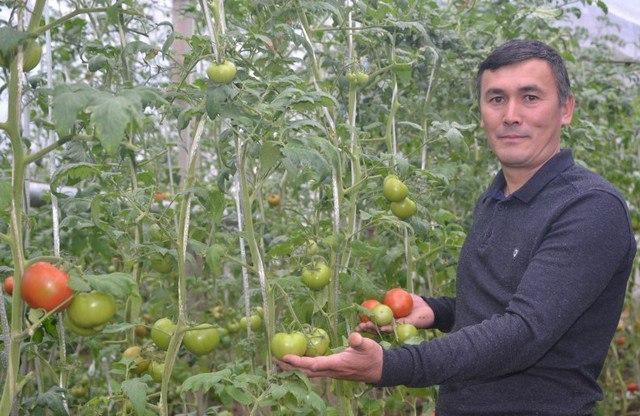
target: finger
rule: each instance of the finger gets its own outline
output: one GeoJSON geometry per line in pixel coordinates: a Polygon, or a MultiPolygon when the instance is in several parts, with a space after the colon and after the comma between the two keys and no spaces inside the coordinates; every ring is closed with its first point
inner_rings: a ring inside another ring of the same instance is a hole
{"type": "Polygon", "coordinates": [[[293,366],[286,362],[279,360],[275,360],[276,364],[280,370],[285,372],[288,371],[295,371],[296,369],[297,368],[293,366]]]}
{"type": "Polygon", "coordinates": [[[374,323],[369,321],[369,322],[360,323],[356,328],[356,331],[361,332],[368,332],[375,333],[376,331],[376,327],[374,323]]]}
{"type": "Polygon", "coordinates": [[[352,348],[356,348],[357,349],[361,345],[364,338],[359,332],[352,332],[349,336],[348,338],[349,344],[352,348]]]}

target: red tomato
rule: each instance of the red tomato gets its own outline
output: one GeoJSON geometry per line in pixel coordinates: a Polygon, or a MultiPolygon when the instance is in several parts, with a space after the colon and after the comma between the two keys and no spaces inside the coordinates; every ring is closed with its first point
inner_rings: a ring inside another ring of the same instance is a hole
{"type": "MultiPolygon", "coordinates": [[[[45,262],[36,262],[25,270],[21,285],[22,297],[27,304],[33,308],[41,308],[50,311],[56,308],[64,302],[67,304],[74,292],[67,285],[69,277],[64,271],[49,263],[45,262]]],[[[61,309],[66,308],[65,304],[61,309]]]]}
{"type": "MultiPolygon", "coordinates": [[[[374,299],[369,299],[362,302],[361,306],[367,309],[371,310],[380,303],[380,302],[374,299]]],[[[369,316],[362,314],[364,315],[360,315],[360,322],[364,323],[365,322],[369,322],[370,320],[369,316]]]]}
{"type": "Polygon", "coordinates": [[[394,288],[387,291],[383,299],[383,303],[391,308],[393,312],[394,318],[401,318],[406,316],[410,314],[413,308],[413,299],[410,293],[400,288],[394,288]]]}
{"type": "Polygon", "coordinates": [[[627,391],[633,393],[638,391],[639,387],[637,383],[628,383],[627,386],[627,391]]]}
{"type": "Polygon", "coordinates": [[[3,287],[4,292],[8,294],[8,295],[12,295],[14,285],[13,276],[9,276],[4,280],[3,287]]]}

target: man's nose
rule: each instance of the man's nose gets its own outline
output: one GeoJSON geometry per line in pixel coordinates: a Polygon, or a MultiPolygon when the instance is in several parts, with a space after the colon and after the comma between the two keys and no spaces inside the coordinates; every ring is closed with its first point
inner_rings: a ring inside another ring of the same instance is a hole
{"type": "Polygon", "coordinates": [[[521,111],[519,106],[516,100],[509,100],[505,108],[505,112],[503,118],[503,124],[506,125],[521,124],[521,111]]]}

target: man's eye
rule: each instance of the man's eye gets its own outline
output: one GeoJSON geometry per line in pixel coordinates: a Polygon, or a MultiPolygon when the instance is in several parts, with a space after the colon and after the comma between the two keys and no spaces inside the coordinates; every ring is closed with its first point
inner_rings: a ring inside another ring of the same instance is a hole
{"type": "Polygon", "coordinates": [[[499,104],[504,102],[504,98],[499,96],[494,96],[496,97],[492,97],[488,100],[492,103],[499,104]]]}
{"type": "Polygon", "coordinates": [[[532,102],[538,100],[538,97],[534,95],[527,95],[524,97],[525,101],[532,102]]]}

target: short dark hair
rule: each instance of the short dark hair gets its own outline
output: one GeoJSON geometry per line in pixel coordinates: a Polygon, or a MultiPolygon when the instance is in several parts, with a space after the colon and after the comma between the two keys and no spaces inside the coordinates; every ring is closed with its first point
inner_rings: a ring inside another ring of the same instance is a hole
{"type": "Polygon", "coordinates": [[[549,63],[556,82],[560,105],[564,104],[571,95],[569,78],[564,61],[557,51],[548,45],[542,42],[533,40],[524,40],[516,39],[508,42],[493,50],[491,53],[479,66],[476,79],[476,90],[478,99],[480,100],[481,90],[481,76],[485,70],[494,70],[504,66],[525,61],[531,59],[541,59],[549,63]]]}

